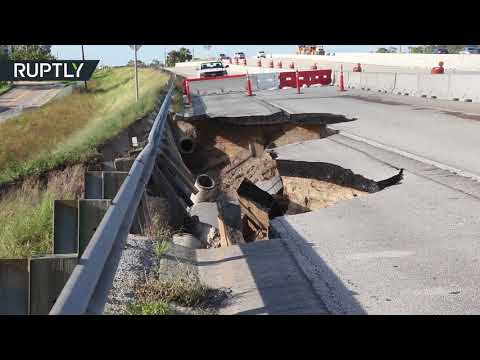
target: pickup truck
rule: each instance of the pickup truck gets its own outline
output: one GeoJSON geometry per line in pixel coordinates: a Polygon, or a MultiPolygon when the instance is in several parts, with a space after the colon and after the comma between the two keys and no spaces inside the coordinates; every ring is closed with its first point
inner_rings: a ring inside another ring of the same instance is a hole
{"type": "Polygon", "coordinates": [[[209,62],[201,63],[199,68],[196,69],[198,73],[198,78],[210,77],[223,76],[227,75],[227,71],[228,65],[224,66],[222,62],[218,61],[212,61],[214,62],[209,62]]]}

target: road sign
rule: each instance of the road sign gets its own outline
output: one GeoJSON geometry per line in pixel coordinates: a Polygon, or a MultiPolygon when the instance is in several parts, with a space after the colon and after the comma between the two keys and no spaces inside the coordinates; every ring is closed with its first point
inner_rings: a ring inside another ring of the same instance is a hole
{"type": "Polygon", "coordinates": [[[129,46],[132,50],[137,51],[143,46],[141,45],[129,45],[129,46]]]}

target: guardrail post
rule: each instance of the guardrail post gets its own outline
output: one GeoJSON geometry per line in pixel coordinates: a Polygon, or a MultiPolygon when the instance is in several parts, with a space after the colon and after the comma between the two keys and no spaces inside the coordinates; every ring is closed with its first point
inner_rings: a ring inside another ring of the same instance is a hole
{"type": "Polygon", "coordinates": [[[54,200],[54,204],[53,225],[54,229],[53,240],[53,254],[63,254],[76,253],[78,250],[78,200],[54,200]]]}
{"type": "Polygon", "coordinates": [[[28,259],[0,259],[0,315],[28,315],[29,272],[28,259]]]}
{"type": "Polygon", "coordinates": [[[147,226],[147,218],[146,213],[147,209],[145,193],[142,196],[141,200],[135,213],[135,214],[130,231],[133,234],[144,234],[144,231],[147,226]]]}
{"type": "Polygon", "coordinates": [[[77,201],[79,206],[78,215],[78,257],[80,258],[101,221],[111,203],[110,199],[106,200],[102,199],[81,199],[77,201]]]}
{"type": "Polygon", "coordinates": [[[104,172],[103,177],[103,199],[109,199],[113,200],[117,194],[127,176],[129,175],[127,171],[110,171],[108,172],[104,172]]]}
{"type": "Polygon", "coordinates": [[[87,171],[85,174],[85,199],[104,199],[103,184],[103,177],[104,171],[87,171]]]}
{"type": "Polygon", "coordinates": [[[157,165],[155,165],[153,172],[152,180],[152,184],[155,191],[167,197],[168,203],[171,210],[170,212],[169,225],[175,228],[181,225],[184,219],[187,215],[185,202],[180,199],[176,194],[174,189],[157,165]]]}
{"type": "Polygon", "coordinates": [[[135,160],[135,158],[133,157],[127,157],[123,158],[116,158],[114,161],[114,166],[117,171],[122,171],[129,172],[135,160]]]}
{"type": "Polygon", "coordinates": [[[50,311],[63,288],[78,262],[77,255],[78,254],[53,255],[30,259],[30,267],[29,304],[29,315],[47,315],[50,311]]]}

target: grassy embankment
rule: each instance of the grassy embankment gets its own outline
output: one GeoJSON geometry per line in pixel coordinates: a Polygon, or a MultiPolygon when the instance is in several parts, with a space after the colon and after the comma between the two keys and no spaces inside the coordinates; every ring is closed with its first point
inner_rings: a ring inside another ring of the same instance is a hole
{"type": "MultiPolygon", "coordinates": [[[[89,92],[76,91],[71,95],[48,104],[37,110],[26,112],[15,118],[0,124],[0,184],[14,180],[43,174],[60,167],[81,164],[97,155],[97,147],[137,119],[152,111],[158,98],[168,79],[167,75],[148,69],[139,69],[140,99],[136,104],[134,88],[133,69],[127,67],[97,71],[89,82],[89,92]]],[[[75,167],[68,173],[58,171],[47,188],[43,188],[34,180],[26,182],[21,189],[14,190],[0,198],[0,258],[16,258],[44,254],[51,251],[52,234],[53,198],[69,199],[77,197],[81,179],[75,167]]]]}
{"type": "Polygon", "coordinates": [[[6,82],[0,82],[0,95],[1,95],[11,89],[12,85],[6,82]]]}

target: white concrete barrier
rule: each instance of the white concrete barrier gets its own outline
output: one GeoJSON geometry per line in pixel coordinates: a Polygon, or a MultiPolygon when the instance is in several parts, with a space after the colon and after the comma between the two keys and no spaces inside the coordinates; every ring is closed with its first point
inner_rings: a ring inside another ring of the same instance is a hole
{"type": "Polygon", "coordinates": [[[351,73],[354,74],[360,74],[360,88],[367,90],[375,91],[380,92],[391,93],[395,89],[396,77],[396,73],[366,73],[362,72],[360,73],[351,73]]]}
{"type": "MultiPolygon", "coordinates": [[[[460,73],[434,74],[379,72],[360,72],[344,71],[344,83],[346,88],[357,89],[362,89],[399,95],[403,95],[431,97],[440,99],[466,101],[480,102],[480,74],[464,74],[460,73]]],[[[287,69],[272,69],[249,66],[233,65],[231,70],[242,73],[249,72],[252,82],[252,90],[279,89],[278,73],[293,70],[287,69]]],[[[208,94],[247,90],[246,78],[237,78],[199,81],[191,82],[190,87],[193,94],[206,95],[208,94]]],[[[339,87],[340,71],[332,71],[332,85],[339,87]]],[[[401,56],[410,54],[397,54],[401,56]]],[[[312,57],[307,55],[303,56],[312,57]]]]}
{"type": "Polygon", "coordinates": [[[175,67],[196,67],[200,66],[200,64],[207,62],[205,61],[192,61],[190,62],[179,62],[175,63],[175,67]]]}
{"type": "Polygon", "coordinates": [[[451,94],[450,82],[453,75],[448,74],[444,74],[428,75],[418,74],[418,88],[417,92],[419,96],[451,100],[453,97],[451,94]]]}
{"type": "Polygon", "coordinates": [[[219,94],[231,92],[247,91],[247,80],[245,75],[241,77],[227,78],[223,78],[203,80],[198,80],[189,82],[190,92],[195,95],[200,95],[219,94]]]}
{"type": "MultiPolygon", "coordinates": [[[[344,85],[346,88],[361,89],[361,73],[353,72],[344,72],[344,85]]],[[[338,71],[338,79],[340,78],[340,74],[338,71]]],[[[338,80],[338,84],[339,86],[339,82],[338,80]]]]}
{"type": "Polygon", "coordinates": [[[279,77],[278,73],[260,73],[256,74],[249,75],[252,80],[252,86],[253,90],[265,90],[278,89],[280,85],[279,77]]]}
{"type": "Polygon", "coordinates": [[[382,53],[336,53],[335,56],[315,55],[281,54],[273,54],[272,58],[291,59],[313,62],[317,61],[319,62],[324,61],[346,63],[356,63],[397,67],[430,69],[435,66],[441,61],[445,62],[445,67],[448,72],[450,68],[462,71],[480,71],[480,54],[416,54],[382,53]]]}
{"type": "Polygon", "coordinates": [[[395,87],[393,91],[394,94],[403,95],[420,96],[418,92],[418,74],[400,74],[396,73],[396,80],[395,87]]]}
{"type": "Polygon", "coordinates": [[[450,84],[450,93],[452,99],[457,99],[461,101],[467,101],[480,102],[480,75],[474,75],[452,74],[450,84]]]}

